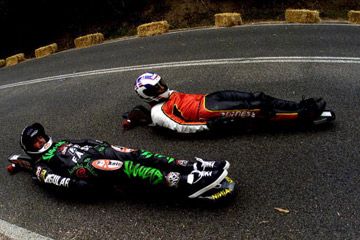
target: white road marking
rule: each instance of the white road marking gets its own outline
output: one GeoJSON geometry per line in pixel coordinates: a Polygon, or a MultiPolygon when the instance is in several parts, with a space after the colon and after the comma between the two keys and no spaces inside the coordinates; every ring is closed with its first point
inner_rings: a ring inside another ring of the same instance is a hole
{"type": "Polygon", "coordinates": [[[51,240],[53,239],[38,234],[12,224],[0,219],[0,239],[4,236],[13,240],[25,240],[23,239],[32,240],[51,240]]]}
{"type": "Polygon", "coordinates": [[[290,57],[266,57],[244,58],[211,59],[203,60],[183,61],[152,64],[143,65],[139,65],[120,67],[80,72],[47,77],[28,80],[10,84],[0,85],[0,90],[19,86],[23,86],[38,83],[60,80],[65,80],[82,77],[88,76],[127,72],[141,70],[149,70],[156,69],[180,67],[199,66],[219,65],[232,64],[243,64],[266,63],[321,63],[344,64],[360,64],[360,58],[356,57],[327,57],[313,56],[309,57],[297,56],[292,56],[290,57]]]}

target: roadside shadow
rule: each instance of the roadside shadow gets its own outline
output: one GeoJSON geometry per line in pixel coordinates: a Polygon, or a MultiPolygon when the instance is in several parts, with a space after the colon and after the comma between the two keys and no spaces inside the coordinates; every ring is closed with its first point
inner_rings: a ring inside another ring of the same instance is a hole
{"type": "Polygon", "coordinates": [[[123,192],[112,189],[99,189],[91,191],[55,191],[43,188],[45,194],[57,201],[62,201],[68,204],[94,205],[111,204],[115,202],[120,202],[129,206],[139,206],[156,209],[170,208],[193,209],[204,209],[210,211],[215,211],[218,209],[230,208],[238,198],[239,192],[236,186],[234,192],[226,198],[217,201],[201,199],[190,199],[180,195],[174,191],[149,190],[144,189],[128,190],[123,192]]]}
{"type": "Polygon", "coordinates": [[[210,139],[225,139],[231,137],[237,136],[254,135],[274,135],[278,134],[285,135],[294,135],[306,133],[313,133],[315,134],[321,132],[333,130],[336,128],[336,122],[331,122],[318,125],[309,125],[289,123],[284,123],[280,124],[276,123],[268,124],[270,123],[262,124],[261,123],[255,124],[250,124],[242,126],[238,126],[233,128],[228,128],[216,129],[209,131],[205,131],[197,133],[179,133],[175,131],[169,129],[157,127],[153,127],[151,130],[152,133],[160,136],[168,140],[174,141],[181,140],[188,141],[210,139]]]}

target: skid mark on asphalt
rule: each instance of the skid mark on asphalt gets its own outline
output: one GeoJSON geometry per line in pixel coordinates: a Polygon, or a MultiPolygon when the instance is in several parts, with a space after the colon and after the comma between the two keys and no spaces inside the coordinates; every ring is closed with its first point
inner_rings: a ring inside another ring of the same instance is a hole
{"type": "Polygon", "coordinates": [[[143,65],[128,66],[122,67],[103,69],[66,74],[35,79],[23,81],[15,83],[0,85],[0,90],[5,89],[21,86],[52,81],[61,80],[68,80],[76,78],[96,75],[100,75],[116,73],[135,71],[140,70],[146,70],[166,68],[182,67],[203,66],[215,65],[238,64],[245,64],[268,63],[322,63],[345,64],[360,64],[360,58],[348,57],[324,57],[314,56],[310,57],[296,56],[290,57],[266,57],[244,58],[215,59],[213,59],[173,62],[162,63],[143,65]]]}
{"type": "Polygon", "coordinates": [[[0,219],[0,239],[6,239],[21,240],[25,239],[32,240],[51,240],[53,239],[38,234],[36,233],[20,227],[9,223],[5,221],[0,219]]]}

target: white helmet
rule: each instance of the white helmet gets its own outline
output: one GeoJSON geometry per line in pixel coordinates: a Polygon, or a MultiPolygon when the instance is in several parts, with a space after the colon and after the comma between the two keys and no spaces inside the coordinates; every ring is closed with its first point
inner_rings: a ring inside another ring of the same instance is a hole
{"type": "Polygon", "coordinates": [[[162,100],[163,99],[167,99],[170,95],[170,91],[167,86],[163,81],[160,75],[159,75],[155,73],[148,72],[143,74],[138,77],[135,83],[134,89],[139,96],[143,99],[148,102],[158,102],[162,100]]]}

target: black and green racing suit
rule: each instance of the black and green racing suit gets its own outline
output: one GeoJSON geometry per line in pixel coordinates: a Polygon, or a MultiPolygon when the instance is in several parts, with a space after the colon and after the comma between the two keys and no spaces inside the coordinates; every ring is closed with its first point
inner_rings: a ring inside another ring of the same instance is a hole
{"type": "Polygon", "coordinates": [[[187,160],[176,160],[175,158],[162,155],[143,150],[130,149],[125,147],[115,146],[105,142],[89,139],[83,140],[62,140],[54,143],[47,151],[43,153],[40,159],[36,161],[34,169],[34,179],[45,185],[60,188],[79,189],[91,183],[107,182],[112,183],[116,182],[125,184],[130,183],[139,183],[148,186],[156,186],[177,187],[182,178],[180,174],[186,174],[190,165],[187,160]]]}

